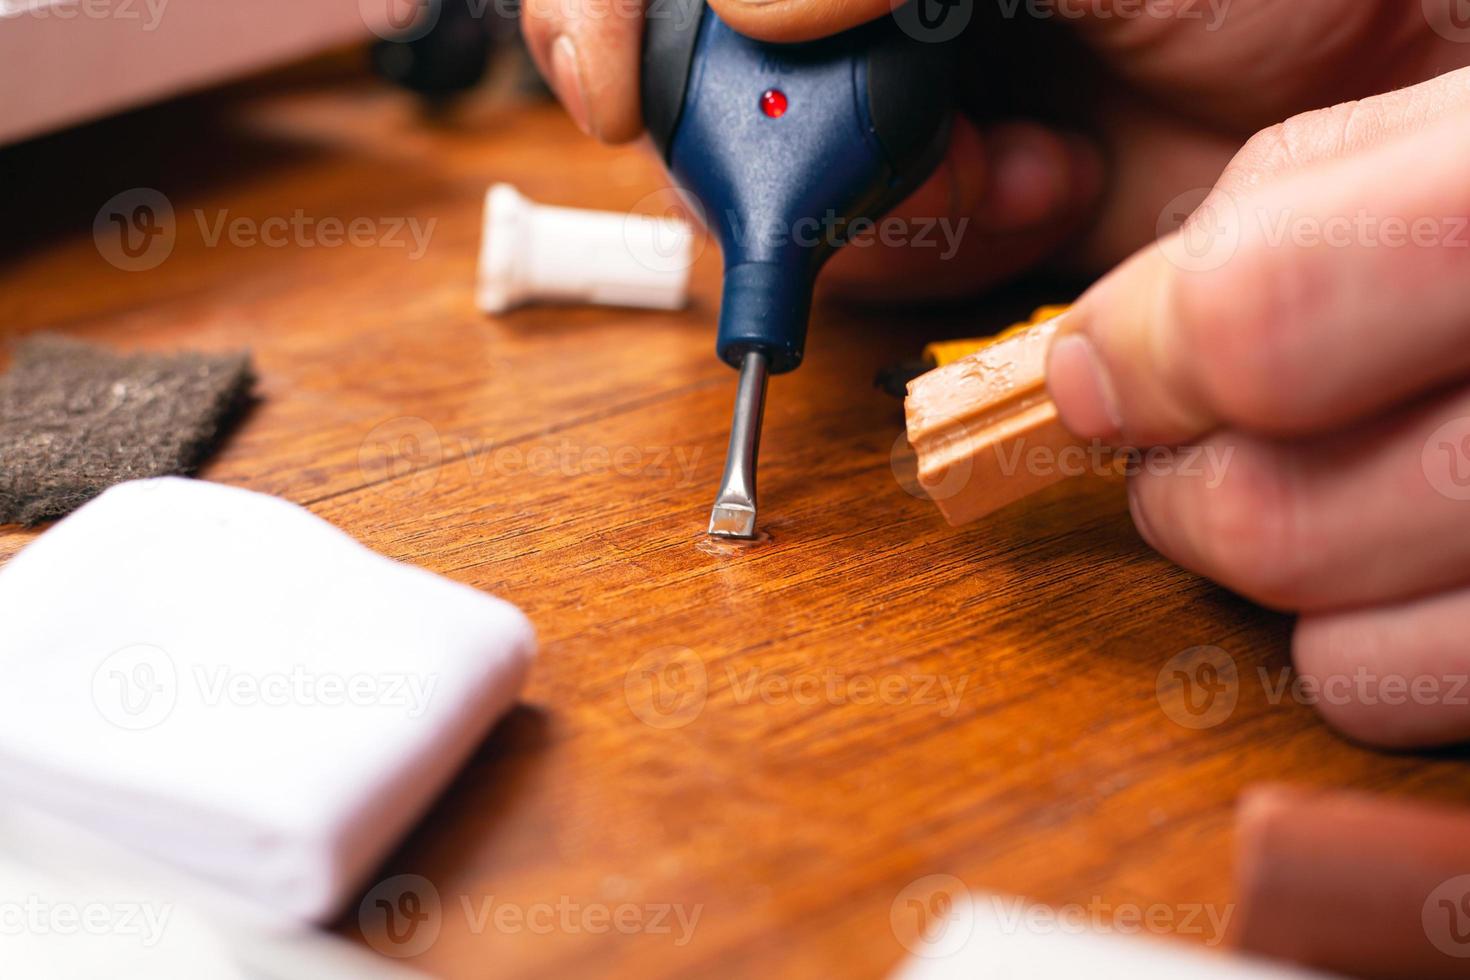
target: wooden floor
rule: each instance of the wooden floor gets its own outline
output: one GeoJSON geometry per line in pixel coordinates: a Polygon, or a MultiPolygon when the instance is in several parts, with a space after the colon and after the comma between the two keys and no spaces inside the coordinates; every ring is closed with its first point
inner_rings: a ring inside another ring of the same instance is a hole
{"type": "MultiPolygon", "coordinates": [[[[915,353],[925,339],[999,325],[995,311],[932,316],[820,306],[806,367],[771,384],[760,477],[768,544],[728,554],[707,547],[701,533],[723,458],[735,376],[712,355],[719,267],[713,246],[699,259],[693,307],[679,314],[541,308],[494,320],[476,313],[472,295],[483,190],[500,179],[547,203],[629,210],[660,185],[656,164],[639,148],[597,148],[551,107],[475,106],[427,121],[408,98],[367,81],[306,75],[172,104],[4,153],[12,196],[0,270],[0,328],[13,335],[45,328],[127,349],[252,349],[260,374],[259,403],[202,476],[295,500],[378,551],[508,598],[537,623],[542,651],[524,699],[374,880],[415,873],[431,881],[443,904],[440,937],[410,963],[441,976],[882,975],[904,959],[910,883],[933,874],[1056,903],[1229,908],[1232,806],[1242,788],[1268,779],[1467,801],[1470,784],[1462,758],[1382,755],[1346,744],[1324,729],[1309,707],[1268,697],[1287,661],[1289,624],[1171,566],[1139,542],[1117,482],[1075,483],[960,531],[903,488],[902,408],[870,384],[876,369],[915,353]],[[435,222],[428,251],[415,261],[406,248],[207,245],[194,210],[206,219],[306,216],[435,222]],[[92,217],[112,194],[140,185],[164,191],[179,217],[175,251],[153,272],[123,272],[104,262],[93,242],[92,217]],[[1200,644],[1221,648],[1238,667],[1238,705],[1226,722],[1201,730],[1176,723],[1180,705],[1155,691],[1170,658],[1200,644]],[[699,918],[685,936],[676,915],[699,918]]],[[[0,559],[35,536],[13,528],[0,532],[0,559]]],[[[338,929],[362,939],[353,913],[338,929]]]]}

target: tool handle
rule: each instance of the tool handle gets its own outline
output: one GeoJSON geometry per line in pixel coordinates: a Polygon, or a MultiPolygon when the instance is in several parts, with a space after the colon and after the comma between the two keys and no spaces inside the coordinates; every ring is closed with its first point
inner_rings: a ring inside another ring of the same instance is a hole
{"type": "Polygon", "coordinates": [[[917,41],[888,17],[823,40],[783,46],[749,39],[729,28],[700,0],[658,0],[649,9],[641,78],[645,122],[676,183],[692,195],[704,221],[721,243],[726,272],[717,349],[723,360],[738,367],[746,351],[766,352],[773,374],[793,370],[802,360],[813,284],[818,270],[861,220],[875,221],[915,189],[934,170],[947,144],[955,67],[955,45],[917,41]]]}

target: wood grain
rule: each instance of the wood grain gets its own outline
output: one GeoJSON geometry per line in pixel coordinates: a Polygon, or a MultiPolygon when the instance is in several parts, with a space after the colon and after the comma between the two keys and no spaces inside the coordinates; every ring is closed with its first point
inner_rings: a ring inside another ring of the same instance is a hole
{"type": "MultiPolygon", "coordinates": [[[[718,263],[712,247],[698,260],[693,307],[680,314],[548,308],[487,320],[472,305],[480,203],[487,183],[504,179],[544,202],[629,210],[661,185],[657,166],[641,149],[596,147],[551,107],[478,104],[425,120],[408,98],[333,68],[193,99],[5,152],[5,165],[25,188],[0,266],[1,322],[11,334],[46,328],[124,348],[253,349],[262,399],[203,476],[297,500],[375,549],[505,597],[523,607],[539,627],[543,651],[524,700],[376,877],[424,875],[441,897],[440,937],[410,963],[448,977],[564,975],[883,975],[905,957],[902,890],[928,874],[1053,902],[1229,905],[1232,807],[1243,787],[1265,780],[1464,802],[1470,786],[1462,756],[1379,755],[1333,737],[1308,706],[1267,696],[1287,660],[1290,624],[1169,565],[1135,537],[1119,482],[1072,482],[958,531],[905,488],[902,407],[871,387],[874,370],[915,353],[925,340],[1007,322],[1034,302],[928,318],[818,306],[807,366],[772,383],[760,477],[767,545],[723,555],[702,547],[701,530],[721,466],[735,377],[712,354],[718,263]],[[300,211],[315,217],[435,220],[425,256],[390,247],[209,246],[193,213],[261,219],[300,211]],[[110,195],[137,185],[163,190],[179,215],[175,251],[157,270],[131,274],[108,265],[92,242],[91,218],[110,195]],[[1238,670],[1238,705],[1220,724],[1196,730],[1155,684],[1176,655],[1202,644],[1223,650],[1238,670]],[[498,906],[637,910],[643,921],[633,933],[558,913],[550,929],[495,924],[498,906]],[[689,941],[653,929],[646,910],[664,903],[699,915],[689,941]]],[[[36,532],[0,531],[0,556],[10,556],[36,532]]],[[[353,913],[338,928],[361,937],[353,913]]]]}

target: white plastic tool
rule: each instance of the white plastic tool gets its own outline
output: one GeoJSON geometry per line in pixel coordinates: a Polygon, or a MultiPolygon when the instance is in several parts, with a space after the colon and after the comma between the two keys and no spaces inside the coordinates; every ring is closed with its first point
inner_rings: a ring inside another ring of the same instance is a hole
{"type": "Polygon", "coordinates": [[[486,195],[476,301],[483,312],[497,314],[533,302],[557,302],[675,310],[685,304],[690,270],[694,257],[694,234],[689,224],[681,219],[538,205],[523,196],[512,185],[493,184],[486,195]]]}

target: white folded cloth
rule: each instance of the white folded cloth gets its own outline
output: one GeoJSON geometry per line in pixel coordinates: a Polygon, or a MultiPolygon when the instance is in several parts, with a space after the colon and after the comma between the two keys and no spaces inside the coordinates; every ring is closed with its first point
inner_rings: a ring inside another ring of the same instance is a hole
{"type": "Polygon", "coordinates": [[[322,921],[332,917],[436,795],[517,695],[535,651],[534,630],[516,607],[477,590],[377,555],[303,509],[273,497],[202,481],[168,478],[118,485],[52,528],[0,569],[0,796],[38,807],[202,876],[290,920],[322,921]]]}

